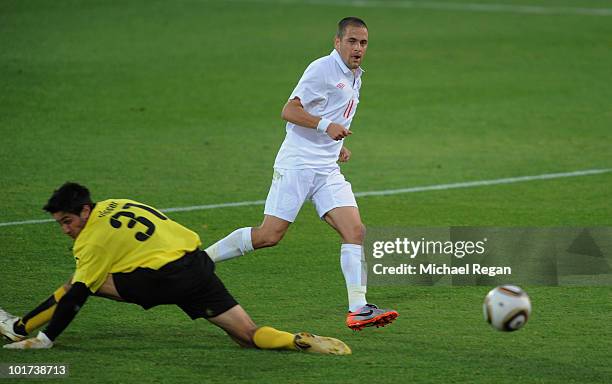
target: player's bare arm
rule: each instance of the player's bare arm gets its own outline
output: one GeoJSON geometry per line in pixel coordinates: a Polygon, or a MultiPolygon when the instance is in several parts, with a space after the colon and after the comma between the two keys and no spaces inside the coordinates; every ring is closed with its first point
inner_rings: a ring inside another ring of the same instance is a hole
{"type": "Polygon", "coordinates": [[[69,278],[63,286],[64,290],[67,292],[72,286],[72,281],[74,274],[71,274],[69,278]]]}
{"type": "MultiPolygon", "coordinates": [[[[288,101],[283,108],[281,116],[284,120],[303,127],[317,129],[320,123],[323,119],[320,117],[314,116],[304,110],[303,106],[299,98],[297,97],[288,101]]],[[[340,124],[330,123],[325,131],[333,140],[340,140],[353,133],[340,124]]]]}

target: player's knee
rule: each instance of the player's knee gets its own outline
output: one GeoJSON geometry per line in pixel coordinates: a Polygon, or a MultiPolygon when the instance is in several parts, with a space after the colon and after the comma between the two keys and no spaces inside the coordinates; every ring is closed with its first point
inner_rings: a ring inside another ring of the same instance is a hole
{"type": "Polygon", "coordinates": [[[354,225],[349,228],[343,233],[344,241],[353,244],[363,244],[365,237],[366,229],[365,225],[361,223],[354,225]]]}

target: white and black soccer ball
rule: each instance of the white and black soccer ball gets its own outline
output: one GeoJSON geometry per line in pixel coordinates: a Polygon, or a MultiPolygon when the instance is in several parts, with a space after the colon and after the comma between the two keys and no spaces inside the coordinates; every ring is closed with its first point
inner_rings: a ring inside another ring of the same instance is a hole
{"type": "Polygon", "coordinates": [[[495,328],[501,331],[515,331],[523,327],[528,320],[531,313],[531,303],[527,294],[520,287],[509,285],[503,285],[492,289],[487,295],[484,300],[483,309],[485,320],[495,328]]]}

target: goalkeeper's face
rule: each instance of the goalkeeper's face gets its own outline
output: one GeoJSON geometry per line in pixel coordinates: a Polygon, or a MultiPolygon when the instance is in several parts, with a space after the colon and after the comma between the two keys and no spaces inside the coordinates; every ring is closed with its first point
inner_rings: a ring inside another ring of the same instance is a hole
{"type": "Polygon", "coordinates": [[[56,212],[52,214],[53,218],[59,223],[64,233],[74,239],[76,239],[82,230],[85,226],[89,217],[91,210],[88,206],[84,206],[83,209],[79,215],[67,212],[62,211],[56,212]]]}

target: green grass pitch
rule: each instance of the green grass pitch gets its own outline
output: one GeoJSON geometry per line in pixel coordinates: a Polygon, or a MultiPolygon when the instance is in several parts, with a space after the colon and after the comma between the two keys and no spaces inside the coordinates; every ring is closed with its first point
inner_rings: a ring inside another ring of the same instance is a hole
{"type": "MultiPolygon", "coordinates": [[[[497,4],[483,0],[445,1],[459,9],[402,8],[385,1],[374,7],[352,6],[350,2],[218,1],[9,1],[0,1],[0,222],[47,218],[40,209],[54,188],[69,179],[89,185],[95,198],[129,197],[163,208],[265,199],[271,178],[273,159],[285,133],[279,112],[308,62],[330,52],[335,23],[346,15],[363,16],[371,29],[360,107],[347,143],[354,157],[342,170],[357,192],[612,167],[612,17],[569,13],[476,12],[460,9],[467,3],[497,4]]],[[[355,351],[351,357],[335,357],[239,349],[222,332],[204,321],[192,322],[175,307],[159,307],[146,312],[135,306],[92,298],[51,351],[0,351],[0,363],[69,363],[71,382],[249,382],[310,383],[359,381],[409,383],[612,383],[612,287],[527,287],[535,312],[524,330],[507,335],[493,330],[482,320],[481,301],[490,287],[371,287],[370,301],[398,309],[402,316],[392,326],[354,333],[344,327],[345,289],[338,261],[339,240],[307,204],[280,245],[218,266],[219,275],[256,322],[291,331],[307,330],[344,339],[355,351]]],[[[363,221],[370,226],[612,226],[612,172],[598,175],[453,190],[359,198],[363,221]]],[[[72,272],[71,242],[54,223],[0,226],[0,307],[20,315],[48,296],[72,272]]],[[[263,214],[261,205],[170,214],[172,218],[196,230],[207,245],[238,227],[258,224],[263,214]]],[[[548,0],[512,0],[503,4],[551,7],[612,8],[610,1],[548,0]]]]}

